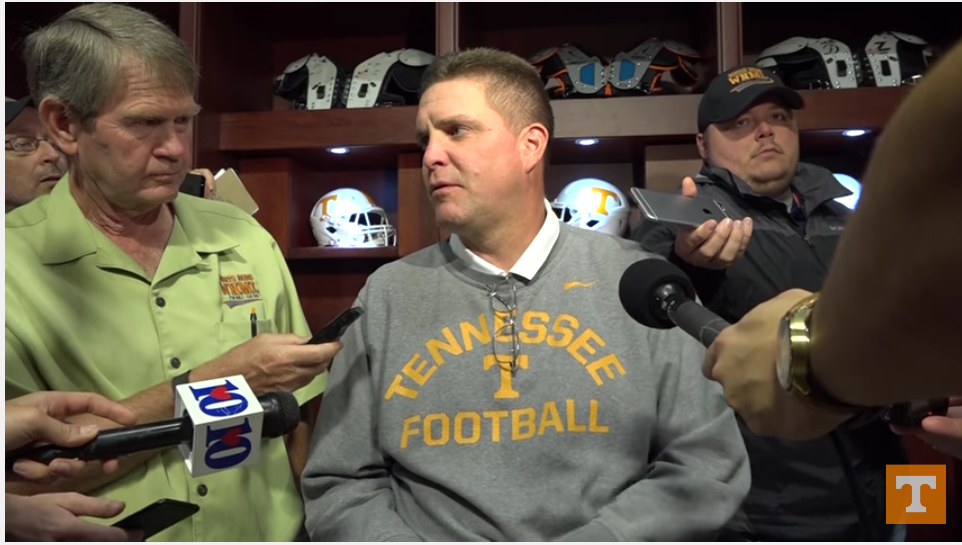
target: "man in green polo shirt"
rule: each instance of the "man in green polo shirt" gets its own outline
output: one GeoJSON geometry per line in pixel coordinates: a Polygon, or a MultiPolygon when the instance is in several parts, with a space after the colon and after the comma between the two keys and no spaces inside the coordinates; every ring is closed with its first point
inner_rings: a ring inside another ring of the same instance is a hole
{"type": "MultiPolygon", "coordinates": [[[[249,215],[230,204],[178,194],[179,185],[189,170],[191,123],[199,108],[193,99],[198,74],[192,58],[179,38],[149,14],[118,4],[94,3],[78,7],[29,37],[24,48],[31,92],[50,137],[69,158],[69,172],[54,190],[6,215],[6,399],[41,390],[92,391],[123,403],[144,423],[174,417],[173,385],[242,374],[257,396],[269,391],[293,391],[302,406],[324,390],[327,365],[341,344],[306,345],[309,333],[289,270],[273,238],[249,215]]],[[[255,464],[196,478],[189,476],[179,451],[171,448],[128,456],[107,476],[93,462],[83,476],[46,485],[7,484],[7,493],[27,494],[70,489],[126,503],[125,516],[163,497],[200,504],[200,512],[155,537],[167,541],[292,541],[302,529],[303,509],[297,486],[310,440],[312,415],[305,409],[302,425],[287,438],[264,441],[255,464]]],[[[90,415],[80,420],[109,427],[117,425],[90,415]]]]}

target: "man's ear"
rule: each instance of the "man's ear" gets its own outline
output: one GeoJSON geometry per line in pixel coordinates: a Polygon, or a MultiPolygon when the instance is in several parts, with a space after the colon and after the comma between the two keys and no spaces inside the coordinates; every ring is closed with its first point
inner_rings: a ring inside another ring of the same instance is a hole
{"type": "Polygon", "coordinates": [[[703,133],[698,133],[696,136],[696,144],[700,155],[704,162],[707,160],[707,142],[703,133]]]}
{"type": "Polygon", "coordinates": [[[519,139],[519,143],[523,167],[526,173],[530,173],[541,162],[545,155],[549,139],[548,131],[544,125],[540,123],[534,123],[522,129],[519,139]]]}
{"type": "Polygon", "coordinates": [[[78,150],[78,139],[82,128],[80,122],[71,114],[66,104],[55,98],[47,97],[41,101],[38,109],[41,123],[48,135],[65,154],[69,156],[76,155],[78,150]]]}

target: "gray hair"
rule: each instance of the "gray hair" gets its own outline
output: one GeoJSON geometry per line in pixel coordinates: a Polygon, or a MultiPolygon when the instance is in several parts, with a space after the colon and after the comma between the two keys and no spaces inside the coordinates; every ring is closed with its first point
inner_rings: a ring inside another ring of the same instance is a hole
{"type": "Polygon", "coordinates": [[[173,31],[152,15],[129,6],[115,3],[90,3],[74,8],[49,25],[34,32],[26,39],[24,55],[30,92],[36,104],[50,96],[65,103],[71,112],[87,129],[107,101],[117,90],[126,65],[132,62],[145,68],[151,76],[167,87],[193,95],[199,78],[197,65],[183,42],[173,31]]]}
{"type": "Polygon", "coordinates": [[[422,80],[422,93],[435,84],[462,78],[479,80],[484,84],[486,98],[491,108],[498,112],[515,131],[532,122],[542,123],[547,129],[550,138],[554,135],[554,117],[549,98],[537,69],[526,60],[511,53],[488,48],[474,48],[440,55],[428,68],[422,80]]]}

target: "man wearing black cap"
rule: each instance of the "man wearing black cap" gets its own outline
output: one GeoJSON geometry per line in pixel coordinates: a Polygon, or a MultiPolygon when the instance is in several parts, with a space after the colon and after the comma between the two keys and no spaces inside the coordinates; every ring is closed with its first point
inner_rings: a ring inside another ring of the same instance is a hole
{"type": "Polygon", "coordinates": [[[5,182],[5,197],[6,213],[31,201],[39,196],[50,192],[66,171],[67,163],[65,155],[45,136],[38,114],[30,98],[30,96],[19,100],[6,99],[5,149],[6,153],[5,182]]]}
{"type": "MultiPolygon", "coordinates": [[[[805,108],[801,95],[781,82],[777,75],[763,68],[744,66],[727,71],[712,81],[699,104],[696,142],[704,164],[697,177],[683,180],[681,194],[705,196],[722,202],[736,220],[709,221],[692,230],[645,221],[633,235],[648,250],[659,253],[681,267],[692,280],[703,304],[733,324],[757,305],[793,287],[817,292],[821,287],[850,211],[834,199],[850,194],[826,168],[799,162],[799,134],[793,111],[805,108]]],[[[738,418],[751,460],[753,486],[739,514],[729,523],[727,539],[779,541],[842,540],[903,540],[905,527],[885,524],[885,464],[908,463],[901,441],[883,422],[874,421],[854,429],[840,429],[832,437],[798,442],[757,436],[738,418]]]]}

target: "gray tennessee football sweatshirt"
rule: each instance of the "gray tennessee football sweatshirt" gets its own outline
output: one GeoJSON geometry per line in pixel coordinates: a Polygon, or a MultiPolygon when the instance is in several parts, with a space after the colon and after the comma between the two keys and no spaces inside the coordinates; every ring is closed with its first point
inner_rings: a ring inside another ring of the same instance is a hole
{"type": "Polygon", "coordinates": [[[387,265],[372,273],[357,299],[367,313],[350,328],[333,363],[302,484],[307,529],[314,541],[548,541],[683,541],[711,539],[738,509],[750,486],[749,460],[732,411],[724,401],[721,386],[701,376],[704,348],[681,331],[649,329],[630,319],[619,302],[618,287],[622,272],[637,259],[657,259],[631,241],[563,225],[558,240],[542,268],[531,281],[483,275],[456,258],[446,241],[387,265]],[[513,331],[509,316],[516,307],[513,331]]]}

